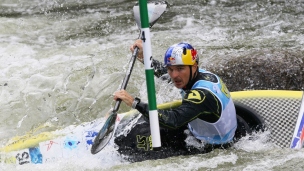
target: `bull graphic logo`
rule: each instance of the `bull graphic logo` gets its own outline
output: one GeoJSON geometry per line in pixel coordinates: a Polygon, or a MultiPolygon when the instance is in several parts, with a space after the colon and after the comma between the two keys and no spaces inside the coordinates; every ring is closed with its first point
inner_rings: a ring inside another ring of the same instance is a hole
{"type": "Polygon", "coordinates": [[[197,51],[194,49],[191,50],[192,59],[193,61],[196,60],[197,56],[197,51]]]}

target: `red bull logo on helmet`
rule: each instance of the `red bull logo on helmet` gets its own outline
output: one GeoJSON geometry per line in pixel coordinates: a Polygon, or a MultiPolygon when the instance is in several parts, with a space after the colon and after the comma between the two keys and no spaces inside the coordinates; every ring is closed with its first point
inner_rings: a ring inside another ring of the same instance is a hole
{"type": "Polygon", "coordinates": [[[171,54],[171,57],[168,58],[168,64],[175,65],[182,64],[182,59],[181,61],[182,57],[183,49],[182,47],[174,47],[171,54]]]}
{"type": "Polygon", "coordinates": [[[192,56],[192,60],[195,61],[197,60],[197,51],[194,49],[192,49],[191,52],[192,56]]]}
{"type": "Polygon", "coordinates": [[[169,57],[168,59],[168,63],[167,64],[171,65],[175,65],[176,63],[175,58],[173,57],[169,57]]]}

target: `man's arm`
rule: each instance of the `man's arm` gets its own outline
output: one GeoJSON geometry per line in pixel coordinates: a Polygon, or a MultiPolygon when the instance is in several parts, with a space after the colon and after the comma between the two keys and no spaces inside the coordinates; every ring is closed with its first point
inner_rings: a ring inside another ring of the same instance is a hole
{"type": "MultiPolygon", "coordinates": [[[[182,102],[181,106],[174,109],[162,110],[158,110],[159,120],[160,126],[166,128],[173,129],[177,129],[187,124],[193,120],[199,118],[206,121],[211,123],[215,122],[220,118],[221,110],[221,105],[218,100],[217,97],[207,90],[203,90],[197,89],[199,90],[191,90],[186,93],[185,97],[182,102]]],[[[149,118],[149,113],[148,104],[144,103],[139,103],[135,108],[147,118],[149,118]]]]}
{"type": "MultiPolygon", "coordinates": [[[[160,62],[159,61],[152,58],[152,63],[154,70],[154,75],[159,78],[160,77],[167,73],[167,70],[165,66],[160,62]]],[[[133,53],[135,48],[138,47],[139,49],[137,56],[137,60],[138,60],[142,63],[144,63],[143,50],[142,44],[142,40],[141,39],[137,39],[130,47],[131,52],[133,53]]],[[[165,79],[166,81],[166,78],[165,79]]]]}

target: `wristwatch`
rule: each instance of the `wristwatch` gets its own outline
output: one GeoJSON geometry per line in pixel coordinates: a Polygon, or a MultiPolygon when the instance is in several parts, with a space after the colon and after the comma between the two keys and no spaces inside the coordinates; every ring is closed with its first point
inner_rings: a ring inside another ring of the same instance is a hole
{"type": "Polygon", "coordinates": [[[141,100],[137,97],[136,96],[132,104],[132,108],[135,109],[138,103],[140,103],[141,100]]]}

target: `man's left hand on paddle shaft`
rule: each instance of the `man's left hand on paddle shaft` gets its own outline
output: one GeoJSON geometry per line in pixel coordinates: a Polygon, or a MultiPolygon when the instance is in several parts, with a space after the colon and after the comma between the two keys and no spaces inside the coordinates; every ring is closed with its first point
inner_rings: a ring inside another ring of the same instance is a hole
{"type": "Polygon", "coordinates": [[[135,43],[130,46],[130,49],[133,54],[135,47],[138,47],[139,49],[137,56],[137,58],[140,62],[144,63],[143,52],[142,41],[141,39],[138,39],[134,42],[135,43]]]}
{"type": "Polygon", "coordinates": [[[125,90],[118,90],[120,91],[116,91],[113,95],[114,95],[114,100],[122,99],[121,100],[126,103],[127,104],[125,105],[132,106],[132,104],[134,100],[134,98],[125,90]]]}

